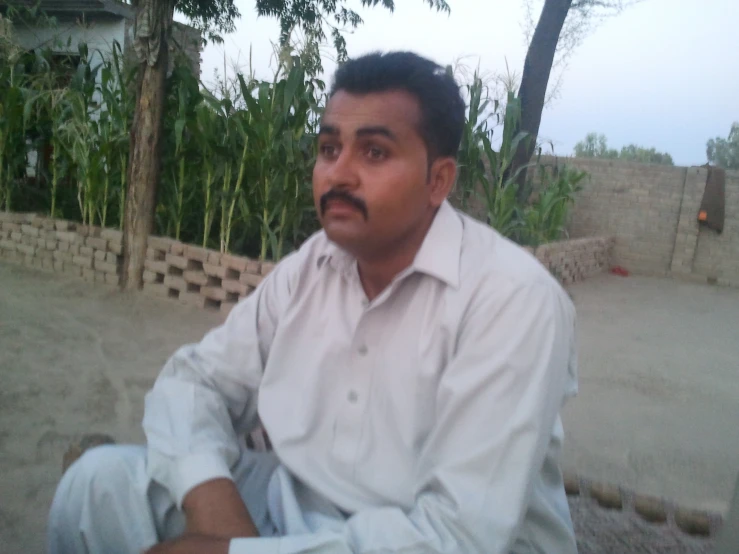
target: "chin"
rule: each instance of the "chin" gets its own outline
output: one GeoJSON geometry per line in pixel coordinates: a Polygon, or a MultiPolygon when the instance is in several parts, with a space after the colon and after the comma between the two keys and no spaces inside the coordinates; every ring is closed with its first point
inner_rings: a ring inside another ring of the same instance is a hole
{"type": "Polygon", "coordinates": [[[354,251],[358,243],[362,243],[363,235],[350,226],[338,221],[323,221],[323,228],[328,238],[340,247],[349,251],[354,251]]]}

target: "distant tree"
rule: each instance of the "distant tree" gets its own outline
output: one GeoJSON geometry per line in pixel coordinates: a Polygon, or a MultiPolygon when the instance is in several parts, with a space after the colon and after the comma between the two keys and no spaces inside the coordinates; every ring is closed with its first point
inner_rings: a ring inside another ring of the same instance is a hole
{"type": "Polygon", "coordinates": [[[607,138],[602,134],[592,132],[587,134],[584,140],[577,143],[574,148],[574,157],[589,158],[614,159],[620,159],[645,163],[668,165],[674,165],[672,158],[670,154],[658,152],[655,148],[647,148],[632,144],[622,147],[620,152],[615,149],[608,148],[607,138]]]}
{"type": "Polygon", "coordinates": [[[739,122],[733,122],[727,139],[719,137],[707,141],[707,158],[709,162],[725,169],[739,169],[739,122]]]}
{"type": "Polygon", "coordinates": [[[613,159],[618,158],[619,154],[617,150],[608,148],[607,141],[605,135],[592,132],[587,134],[584,140],[577,143],[574,148],[574,156],[584,158],[602,158],[613,159]]]}
{"type": "Polygon", "coordinates": [[[621,159],[645,163],[667,165],[675,165],[670,154],[658,152],[655,148],[646,148],[633,144],[622,147],[619,157],[621,159]]]}

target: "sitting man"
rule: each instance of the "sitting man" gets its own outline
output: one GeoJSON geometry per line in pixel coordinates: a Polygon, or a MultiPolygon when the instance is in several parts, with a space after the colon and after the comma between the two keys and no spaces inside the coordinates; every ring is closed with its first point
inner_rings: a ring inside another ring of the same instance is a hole
{"type": "Polygon", "coordinates": [[[316,208],[323,228],[277,266],[252,295],[237,304],[223,325],[172,355],[147,397],[143,423],[148,447],[105,446],[89,451],[66,472],[51,507],[48,538],[50,553],[229,553],[233,554],[528,553],[568,554],[577,550],[559,463],[563,432],[558,412],[576,388],[573,304],[558,283],[531,255],[486,226],[454,210],[447,200],[457,175],[456,157],[465,121],[465,106],[454,78],[436,64],[411,53],[368,54],[339,68],[319,130],[313,185],[316,208]],[[243,437],[261,421],[274,449],[262,454],[245,448],[243,437]]]}

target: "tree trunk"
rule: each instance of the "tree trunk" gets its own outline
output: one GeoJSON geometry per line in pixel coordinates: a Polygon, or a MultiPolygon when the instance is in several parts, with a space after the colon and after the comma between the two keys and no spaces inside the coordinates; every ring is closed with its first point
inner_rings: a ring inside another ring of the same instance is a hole
{"type": "Polygon", "coordinates": [[[173,19],[173,11],[168,0],[151,0],[152,5],[156,3],[159,18],[151,23],[155,35],[154,48],[147,51],[148,58],[141,61],[139,69],[135,112],[130,137],[130,149],[128,169],[128,182],[125,209],[123,237],[123,267],[120,287],[125,290],[141,289],[143,285],[143,274],[148,238],[153,229],[156,204],[156,190],[161,168],[162,125],[165,99],[165,82],[168,65],[168,33],[173,19]]]}
{"type": "MultiPolygon", "coordinates": [[[[520,130],[529,134],[526,140],[520,142],[514,157],[510,173],[514,173],[516,169],[529,163],[535,149],[549,79],[560,34],[573,0],[546,0],[530,44],[525,61],[519,93],[521,105],[521,117],[519,129],[510,136],[515,136],[520,130]]],[[[525,186],[526,180],[526,170],[518,175],[518,200],[523,201],[529,196],[525,186]]]]}

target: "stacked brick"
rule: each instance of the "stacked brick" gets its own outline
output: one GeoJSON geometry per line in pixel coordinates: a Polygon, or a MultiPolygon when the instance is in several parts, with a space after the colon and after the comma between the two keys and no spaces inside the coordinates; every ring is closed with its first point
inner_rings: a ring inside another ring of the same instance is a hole
{"type": "Polygon", "coordinates": [[[122,236],[119,231],[91,226],[86,226],[67,221],[50,219],[33,214],[0,213],[0,258],[41,269],[63,273],[83,278],[88,281],[105,283],[113,285],[118,284],[122,258],[122,236]]]}
{"type": "Polygon", "coordinates": [[[610,269],[610,263],[613,247],[615,242],[613,238],[598,237],[555,242],[542,245],[535,249],[534,253],[538,260],[556,277],[565,285],[578,282],[610,269]]]}
{"type": "Polygon", "coordinates": [[[149,237],[144,276],[144,291],[199,307],[207,307],[220,310],[227,313],[241,299],[250,294],[273,268],[274,264],[233,255],[185,244],[172,239],[161,237],[149,237]]]}

